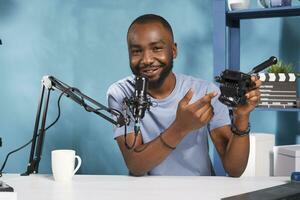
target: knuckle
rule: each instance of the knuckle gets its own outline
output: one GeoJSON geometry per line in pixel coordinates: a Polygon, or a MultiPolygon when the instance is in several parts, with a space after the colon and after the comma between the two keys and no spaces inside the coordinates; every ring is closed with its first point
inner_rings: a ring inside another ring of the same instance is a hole
{"type": "Polygon", "coordinates": [[[256,85],[260,86],[262,83],[262,81],[261,80],[257,80],[256,83],[256,85]]]}
{"type": "Polygon", "coordinates": [[[261,96],[261,92],[258,90],[257,92],[257,96],[261,97],[259,96],[261,96]]]}

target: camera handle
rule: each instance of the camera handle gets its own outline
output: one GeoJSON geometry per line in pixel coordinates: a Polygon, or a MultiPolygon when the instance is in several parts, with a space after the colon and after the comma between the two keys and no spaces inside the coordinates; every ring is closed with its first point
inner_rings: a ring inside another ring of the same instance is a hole
{"type": "Polygon", "coordinates": [[[275,56],[271,56],[269,59],[260,64],[255,67],[249,72],[246,74],[252,75],[250,74],[255,74],[263,70],[268,67],[277,63],[277,58],[275,56]]]}

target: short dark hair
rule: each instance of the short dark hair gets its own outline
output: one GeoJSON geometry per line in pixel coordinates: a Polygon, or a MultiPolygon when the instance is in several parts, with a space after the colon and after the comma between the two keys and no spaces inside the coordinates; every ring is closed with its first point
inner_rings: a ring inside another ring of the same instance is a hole
{"type": "Polygon", "coordinates": [[[167,20],[162,17],[158,15],[152,14],[144,14],[146,15],[142,15],[135,19],[130,25],[127,32],[127,38],[128,36],[129,31],[134,24],[144,24],[148,23],[157,22],[161,23],[170,33],[172,37],[172,39],[174,39],[173,32],[171,25],[169,24],[167,20]]]}

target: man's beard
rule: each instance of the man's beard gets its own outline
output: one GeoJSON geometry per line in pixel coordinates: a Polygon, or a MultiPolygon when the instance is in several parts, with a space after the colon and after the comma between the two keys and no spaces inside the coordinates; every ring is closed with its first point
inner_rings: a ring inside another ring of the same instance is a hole
{"type": "MultiPolygon", "coordinates": [[[[165,80],[172,70],[173,68],[173,60],[171,60],[169,65],[168,66],[163,64],[162,67],[163,69],[158,79],[156,80],[149,80],[148,84],[148,88],[151,89],[157,89],[161,87],[165,80]]],[[[139,70],[133,70],[137,68],[136,67],[134,69],[131,67],[132,72],[136,75],[140,75],[140,74],[139,70]]],[[[138,68],[140,69],[141,68],[137,67],[138,68]]]]}

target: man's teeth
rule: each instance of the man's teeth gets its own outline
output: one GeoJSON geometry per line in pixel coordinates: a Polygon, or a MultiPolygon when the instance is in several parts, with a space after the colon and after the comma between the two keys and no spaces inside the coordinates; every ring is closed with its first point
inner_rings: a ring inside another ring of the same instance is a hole
{"type": "Polygon", "coordinates": [[[146,72],[153,72],[155,70],[146,70],[146,72]]]}
{"type": "Polygon", "coordinates": [[[155,69],[149,69],[144,71],[147,73],[150,72],[151,73],[157,70],[155,69]]]}

